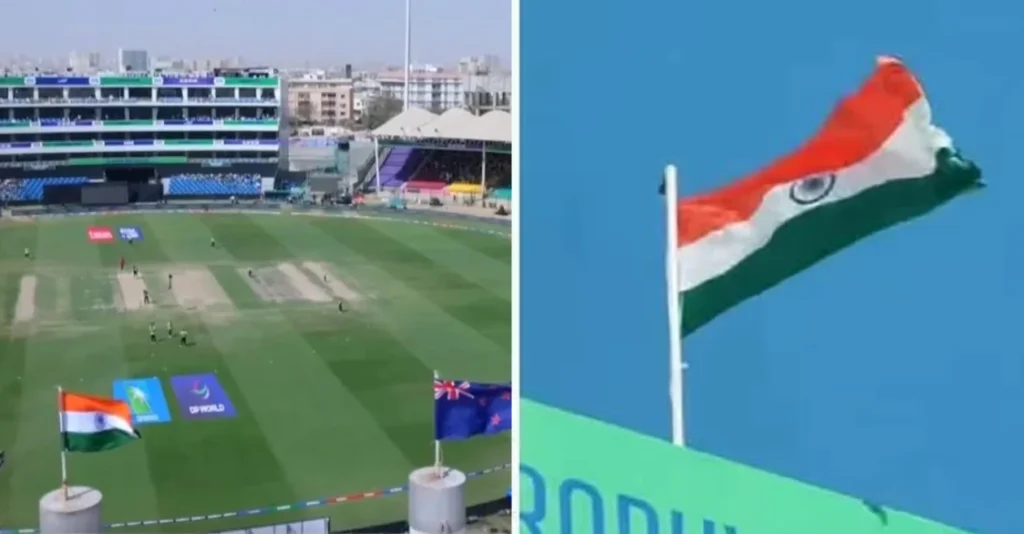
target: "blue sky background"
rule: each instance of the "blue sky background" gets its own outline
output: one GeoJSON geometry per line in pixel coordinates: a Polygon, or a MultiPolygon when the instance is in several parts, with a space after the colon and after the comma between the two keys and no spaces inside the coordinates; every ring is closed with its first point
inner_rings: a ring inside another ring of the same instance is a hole
{"type": "MultiPolygon", "coordinates": [[[[118,47],[149,50],[151,54],[192,59],[241,57],[251,62],[266,62],[278,67],[352,63],[389,62],[400,66],[404,56],[405,0],[342,1],[334,0],[292,0],[288,2],[265,0],[182,0],[175,2],[143,2],[131,0],[107,0],[97,1],[54,0],[40,4],[25,2],[17,4],[17,19],[36,22],[28,24],[6,24],[0,35],[0,57],[12,57],[24,52],[28,56],[66,59],[71,50],[99,52],[112,59],[118,47]]],[[[413,0],[413,62],[446,64],[468,55],[495,54],[509,61],[511,54],[510,2],[506,0],[413,0]]]]}
{"type": "Polygon", "coordinates": [[[1024,472],[1024,351],[1020,334],[1024,318],[1024,188],[1013,153],[1024,137],[1024,74],[1018,56],[1024,42],[1024,7],[1003,0],[981,3],[941,0],[925,4],[874,0],[840,4],[795,0],[758,3],[639,0],[632,2],[524,2],[522,9],[522,234],[522,378],[523,396],[668,439],[669,433],[663,281],[663,212],[655,191],[666,162],[679,164],[684,192],[703,191],[759,168],[798,145],[815,131],[839,96],[851,91],[868,75],[878,54],[900,55],[919,76],[932,103],[937,123],[949,131],[965,155],[981,165],[989,188],[918,220],[870,238],[716,320],[683,344],[691,367],[686,380],[688,439],[692,447],[976,531],[997,534],[1024,533],[1024,517],[1019,513],[1024,472]]]}

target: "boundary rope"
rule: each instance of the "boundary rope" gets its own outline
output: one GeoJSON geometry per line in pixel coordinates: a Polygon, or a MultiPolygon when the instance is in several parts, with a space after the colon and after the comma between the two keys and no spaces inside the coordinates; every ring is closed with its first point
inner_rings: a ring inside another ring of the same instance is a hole
{"type": "MultiPolygon", "coordinates": [[[[321,498],[293,503],[227,512],[201,515],[183,516],[175,518],[155,519],[108,523],[103,525],[104,529],[116,529],[130,527],[149,526],[171,524],[191,523],[230,518],[264,516],[281,512],[301,510],[329,506],[337,504],[355,502],[370,499],[397,495],[408,491],[408,485],[403,485],[372,491],[351,493],[346,495],[321,498]]],[[[505,464],[498,466],[466,474],[468,478],[475,478],[509,469],[512,464],[505,464]]],[[[23,528],[21,529],[0,529],[0,534],[39,534],[39,528],[23,528]]]]}

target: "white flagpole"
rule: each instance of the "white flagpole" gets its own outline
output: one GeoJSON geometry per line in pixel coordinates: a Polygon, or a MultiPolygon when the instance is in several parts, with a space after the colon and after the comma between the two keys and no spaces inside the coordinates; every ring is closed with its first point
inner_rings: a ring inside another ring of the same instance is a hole
{"type": "Polygon", "coordinates": [[[404,66],[405,70],[404,77],[403,104],[403,111],[408,110],[410,103],[410,82],[411,60],[411,22],[412,14],[411,0],[406,0],[405,5],[405,57],[404,66]]]}
{"type": "Polygon", "coordinates": [[[666,219],[666,263],[667,305],[669,328],[669,363],[672,441],[675,446],[685,446],[684,427],[683,394],[682,322],[682,299],[680,288],[678,254],[678,177],[677,168],[673,165],[667,165],[664,172],[666,219]]]}
{"type": "Polygon", "coordinates": [[[66,450],[66,444],[64,440],[64,433],[63,394],[62,388],[58,385],[58,400],[57,404],[58,408],[58,415],[61,444],[61,484],[63,491],[64,499],[69,501],[69,495],[67,471],[66,450]]]}
{"type": "Polygon", "coordinates": [[[379,152],[380,150],[378,136],[373,136],[374,155],[375,161],[375,170],[376,174],[375,181],[375,187],[378,197],[381,193],[380,176],[380,167],[379,152]]]}
{"type": "MultiPolygon", "coordinates": [[[[442,454],[441,441],[436,439],[434,441],[434,464],[436,471],[437,469],[438,476],[441,476],[442,470],[442,454]]],[[[434,380],[440,380],[440,376],[438,372],[434,370],[434,380]]]]}

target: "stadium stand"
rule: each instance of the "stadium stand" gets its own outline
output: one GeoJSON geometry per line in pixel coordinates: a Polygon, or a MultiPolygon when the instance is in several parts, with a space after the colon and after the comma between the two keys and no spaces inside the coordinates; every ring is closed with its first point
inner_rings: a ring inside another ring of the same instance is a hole
{"type": "Polygon", "coordinates": [[[512,189],[507,187],[501,188],[496,188],[490,191],[488,197],[495,200],[511,202],[512,198],[512,189]]]}
{"type": "Polygon", "coordinates": [[[43,194],[43,190],[44,186],[60,185],[71,185],[87,183],[90,180],[86,177],[50,177],[46,178],[32,178],[20,180],[5,179],[0,190],[0,197],[5,201],[41,201],[43,194]]]}
{"type": "Polygon", "coordinates": [[[167,196],[189,196],[212,195],[235,196],[258,196],[261,192],[261,178],[257,175],[217,174],[189,174],[169,177],[169,183],[167,191],[167,196]]]}
{"type": "MultiPolygon", "coordinates": [[[[497,110],[478,117],[458,108],[439,115],[415,107],[401,113],[373,131],[373,136],[387,152],[380,164],[379,183],[381,189],[411,195],[410,200],[418,202],[428,199],[436,203],[438,197],[449,196],[449,200],[470,205],[484,198],[490,206],[511,200],[511,159],[510,155],[511,135],[511,115],[497,110]]],[[[368,181],[360,183],[370,186],[368,181]]]]}
{"type": "Polygon", "coordinates": [[[394,147],[389,153],[386,160],[381,163],[380,176],[381,187],[385,189],[394,189],[402,187],[409,178],[414,175],[423,161],[423,151],[408,147],[394,147]]]}

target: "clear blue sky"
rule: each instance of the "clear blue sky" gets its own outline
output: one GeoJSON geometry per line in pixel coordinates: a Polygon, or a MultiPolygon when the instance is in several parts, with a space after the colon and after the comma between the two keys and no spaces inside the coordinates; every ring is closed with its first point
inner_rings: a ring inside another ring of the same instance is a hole
{"type": "Polygon", "coordinates": [[[967,156],[980,163],[990,187],[916,221],[872,237],[723,316],[686,341],[688,439],[695,448],[988,534],[1024,533],[1024,345],[1024,184],[1017,160],[1024,134],[1024,3],[939,0],[931,2],[776,0],[772,2],[641,0],[626,3],[567,1],[522,7],[522,67],[522,383],[524,396],[666,438],[669,434],[663,280],[663,214],[655,191],[665,163],[678,163],[685,192],[706,190],[757,169],[796,146],[814,132],[839,96],[854,89],[872,69],[876,54],[900,55],[919,76],[932,101],[936,122],[947,129],[967,156]],[[612,65],[629,65],[623,100],[614,98],[615,88],[593,92],[594,72],[608,72],[612,65]],[[613,102],[626,109],[595,114],[613,102]]]}
{"type": "MultiPolygon", "coordinates": [[[[133,0],[112,0],[92,1],[54,0],[38,4],[29,1],[18,5],[16,20],[8,17],[0,36],[0,58],[23,53],[33,56],[65,58],[70,50],[98,51],[111,58],[118,47],[148,49],[152,53],[191,58],[239,56],[284,65],[301,65],[305,63],[383,62],[400,63],[404,55],[404,0],[351,1],[347,0],[182,0],[175,2],[149,2],[133,0]]],[[[413,0],[413,58],[417,62],[450,63],[465,55],[494,54],[504,58],[508,67],[511,54],[511,2],[507,0],[413,0]]]]}

